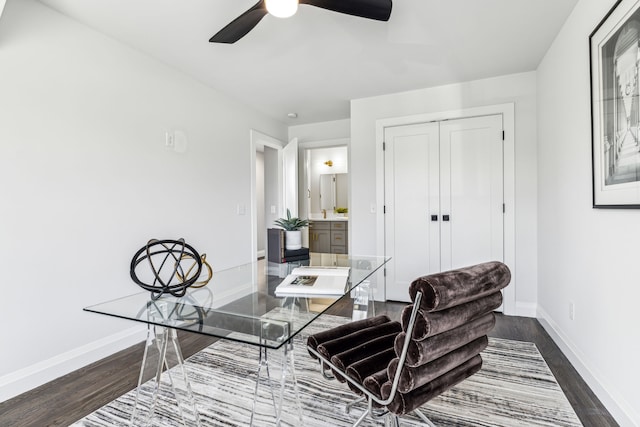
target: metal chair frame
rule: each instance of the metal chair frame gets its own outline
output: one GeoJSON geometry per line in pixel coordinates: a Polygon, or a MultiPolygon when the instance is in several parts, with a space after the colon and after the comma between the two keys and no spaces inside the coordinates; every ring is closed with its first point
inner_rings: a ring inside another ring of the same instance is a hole
{"type": "MultiPolygon", "coordinates": [[[[349,413],[350,408],[357,404],[367,400],[367,409],[357,420],[351,427],[358,427],[368,415],[374,418],[379,418],[386,415],[387,417],[385,424],[388,427],[391,420],[394,427],[399,427],[399,421],[398,416],[386,410],[381,414],[376,414],[373,407],[373,402],[385,407],[392,402],[396,394],[400,378],[400,374],[405,362],[411,339],[406,339],[401,352],[395,374],[390,395],[387,399],[380,399],[365,388],[362,384],[358,383],[320,354],[314,349],[308,346],[308,350],[320,360],[320,366],[322,375],[327,379],[332,380],[336,377],[329,372],[334,372],[338,374],[363,393],[365,395],[346,405],[346,412],[349,413]]],[[[412,337],[415,321],[419,310],[422,293],[418,292],[416,296],[406,332],[407,337],[412,337]]],[[[413,412],[429,427],[436,427],[420,410],[415,409],[413,412]]]]}

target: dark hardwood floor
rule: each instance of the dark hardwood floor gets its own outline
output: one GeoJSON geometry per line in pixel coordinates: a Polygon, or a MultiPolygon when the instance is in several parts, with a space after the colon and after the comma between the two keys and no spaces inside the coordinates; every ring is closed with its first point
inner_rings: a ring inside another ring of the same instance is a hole
{"type": "MultiPolygon", "coordinates": [[[[0,426],[67,426],[135,387],[137,383],[143,349],[143,345],[139,344],[42,386],[0,404],[0,426]]],[[[542,327],[536,319],[498,315],[496,326],[490,335],[495,337],[534,342],[537,346],[559,383],[584,426],[589,427],[605,427],[618,425],[596,397],[542,327]]],[[[213,343],[215,339],[191,333],[181,333],[179,336],[185,358],[213,343]]],[[[391,317],[397,319],[404,304],[391,302],[389,303],[376,303],[377,314],[385,312],[391,317]]],[[[351,310],[350,300],[346,299],[331,308],[328,314],[349,315],[351,310]]]]}
{"type": "Polygon", "coordinates": [[[498,313],[496,326],[490,336],[522,341],[534,342],[554,375],[584,427],[599,427],[618,426],[618,424],[608,411],[602,404],[562,352],[541,325],[537,319],[523,317],[505,316],[498,313]]]}

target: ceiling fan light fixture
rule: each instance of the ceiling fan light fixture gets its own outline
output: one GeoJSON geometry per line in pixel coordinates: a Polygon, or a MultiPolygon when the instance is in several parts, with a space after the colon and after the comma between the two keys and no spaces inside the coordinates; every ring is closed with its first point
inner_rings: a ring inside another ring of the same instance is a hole
{"type": "Polygon", "coordinates": [[[298,6],[298,0],[265,0],[266,8],[269,13],[274,16],[280,18],[287,18],[293,16],[297,12],[298,6]]]}
{"type": "Polygon", "coordinates": [[[370,19],[382,21],[388,21],[392,7],[392,0],[259,0],[256,4],[228,24],[208,40],[213,43],[234,43],[246,35],[268,14],[283,18],[290,17],[296,13],[300,2],[304,4],[339,13],[370,19]]]}

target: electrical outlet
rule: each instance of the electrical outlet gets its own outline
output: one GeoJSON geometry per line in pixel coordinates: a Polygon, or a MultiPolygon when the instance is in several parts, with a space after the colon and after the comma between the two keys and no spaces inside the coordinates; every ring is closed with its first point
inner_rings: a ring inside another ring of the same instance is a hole
{"type": "Polygon", "coordinates": [[[569,305],[569,318],[570,320],[574,320],[575,318],[575,304],[572,302],[570,302],[569,305]]]}

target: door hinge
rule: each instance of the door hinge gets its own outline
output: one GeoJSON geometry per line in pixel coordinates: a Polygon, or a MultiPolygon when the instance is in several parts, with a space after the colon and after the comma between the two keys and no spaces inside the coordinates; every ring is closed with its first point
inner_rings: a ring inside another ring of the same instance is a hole
{"type": "Polygon", "coordinates": [[[504,142],[505,138],[505,132],[503,129],[502,134],[502,139],[504,142]]]}
{"type": "Polygon", "coordinates": [[[506,207],[504,203],[502,205],[502,210],[504,214],[506,211],[506,207]]]}
{"type": "Polygon", "coordinates": [[[387,270],[386,267],[384,268],[383,269],[383,275],[385,278],[387,274],[387,270]]]}
{"type": "Polygon", "coordinates": [[[386,144],[383,140],[383,142],[382,147],[384,152],[386,149],[386,144]]]}
{"type": "Polygon", "coordinates": [[[383,205],[383,214],[386,214],[386,205],[383,205]]]}

